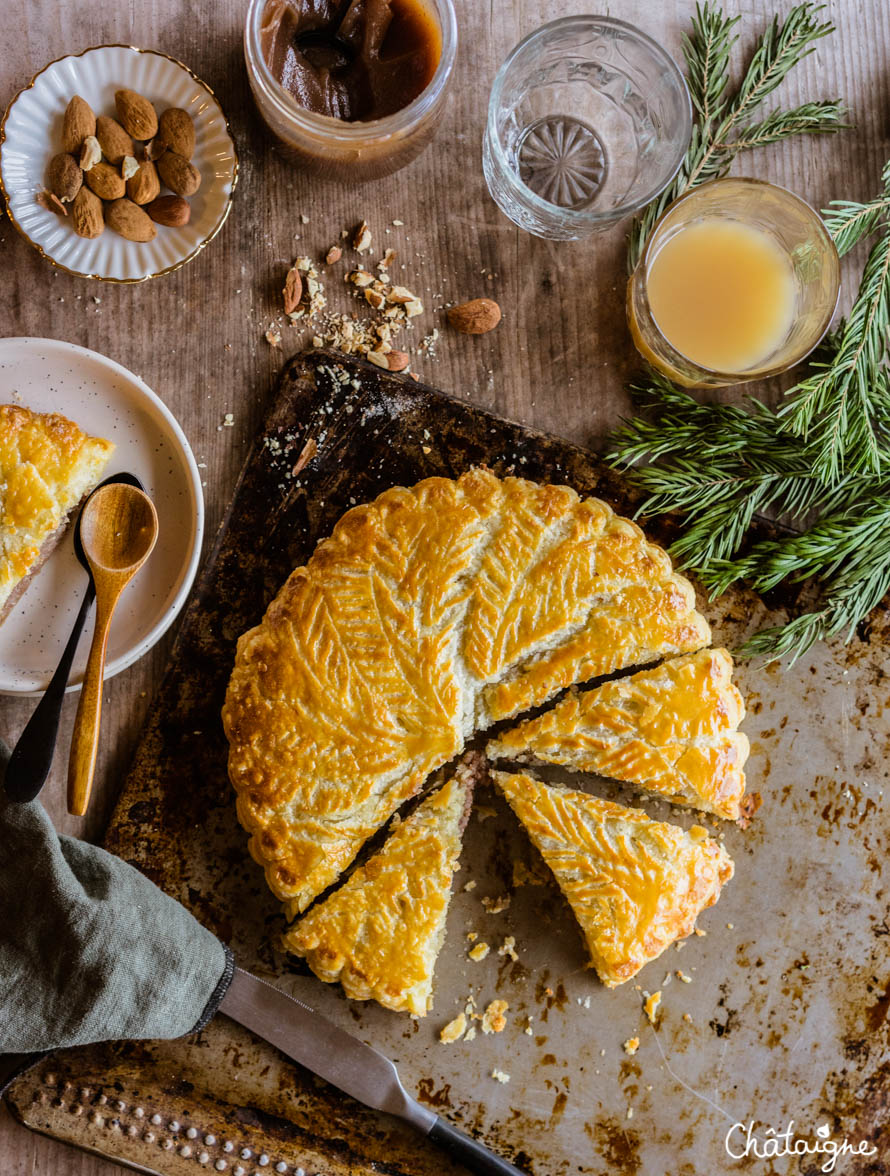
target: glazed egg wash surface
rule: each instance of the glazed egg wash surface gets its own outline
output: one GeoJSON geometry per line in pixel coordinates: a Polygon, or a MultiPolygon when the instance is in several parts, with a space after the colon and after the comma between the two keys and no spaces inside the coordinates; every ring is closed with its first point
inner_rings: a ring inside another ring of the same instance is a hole
{"type": "Polygon", "coordinates": [[[648,296],[652,314],[665,339],[689,360],[705,368],[723,372],[743,372],[764,363],[784,341],[792,325],[795,307],[795,279],[788,255],[768,232],[738,221],[714,218],[690,223],[665,242],[651,262],[647,278],[648,296]]]}

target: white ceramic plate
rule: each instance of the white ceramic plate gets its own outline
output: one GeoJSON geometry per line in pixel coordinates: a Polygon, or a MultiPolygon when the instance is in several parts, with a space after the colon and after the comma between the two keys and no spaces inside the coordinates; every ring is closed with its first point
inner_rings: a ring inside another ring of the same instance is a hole
{"type": "Polygon", "coordinates": [[[119,282],[139,282],[177,268],[195,256],[219,231],[229,212],[238,172],[237,158],[224,113],[209,88],[177,60],[154,51],[110,44],[59,59],[46,67],[10,102],[0,136],[0,175],[10,217],[21,232],[49,261],[76,275],[119,282]],[[155,239],[146,243],[129,242],[108,228],[97,239],[89,240],[76,236],[67,219],[41,208],[34,199],[45,186],[45,173],[51,157],[59,151],[63,114],[74,93],[86,99],[96,114],[115,115],[114,92],[121,87],[132,88],[152,101],[159,113],[171,105],[187,110],[196,125],[196,146],[193,162],[203,176],[200,189],[189,201],[192,209],[189,225],[176,229],[159,226],[155,239]]]}
{"type": "MultiPolygon", "coordinates": [[[[111,440],[117,445],[103,476],[128,470],[140,478],[156,506],[159,518],[159,535],[155,550],[121,597],[110,631],[106,679],[124,669],[150,649],[170,626],[185,601],[197,571],[203,532],[204,510],[199,472],[187,440],[171,412],[142,380],[122,366],[95,352],[65,342],[32,338],[0,339],[0,400],[43,412],[61,412],[89,433],[111,440]]],[[[70,533],[42,568],[0,628],[0,693],[32,693],[44,690],[58,662],[76,616],[86,583],[86,573],[75,558],[70,533]]],[[[71,677],[72,687],[79,686],[85,667],[92,630],[92,612],[76,654],[71,677]]]]}

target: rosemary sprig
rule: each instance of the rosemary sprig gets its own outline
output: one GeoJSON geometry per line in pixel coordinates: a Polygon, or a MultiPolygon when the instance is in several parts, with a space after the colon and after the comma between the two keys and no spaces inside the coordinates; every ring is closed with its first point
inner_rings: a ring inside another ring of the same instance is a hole
{"type": "Polygon", "coordinates": [[[833,31],[833,24],[818,19],[824,5],[807,2],[793,7],[783,22],[775,16],[757,42],[741,84],[733,94],[727,94],[730,59],[738,37],[735,30],[739,17],[728,17],[710,1],[697,5],[690,35],[683,40],[690,95],[697,115],[689,148],[675,179],[635,222],[629,236],[628,261],[631,270],[637,263],[652,227],[670,203],[689,188],[724,175],[739,152],[802,133],[830,133],[845,127],[843,105],[837,100],[809,103],[790,110],[776,110],[757,124],[750,121],[763,100],[774,91],[791,69],[815,49],[815,43],[833,31]]]}
{"type": "MultiPolygon", "coordinates": [[[[785,582],[813,581],[820,597],[814,607],[786,623],[754,634],[740,653],[795,660],[817,641],[853,631],[890,589],[890,160],[878,195],[866,202],[834,201],[823,214],[841,256],[869,237],[875,237],[850,314],[812,359],[807,377],[789,390],[776,411],[753,397],[740,406],[701,403],[653,370],[630,388],[636,407],[644,412],[629,419],[613,434],[610,460],[629,469],[631,478],[646,494],[639,513],[683,512],[687,525],[671,552],[682,565],[697,572],[713,596],[744,579],[761,592],[785,582]],[[768,510],[804,530],[785,538],[743,547],[754,516],[768,510]]],[[[725,173],[738,152],[800,134],[840,130],[844,111],[838,101],[808,103],[754,120],[751,116],[762,101],[832,27],[818,20],[819,6],[798,4],[783,22],[775,17],[758,42],[743,81],[733,95],[726,92],[737,21],[707,2],[697,8],[691,33],[684,43],[690,89],[697,118],[688,154],[672,186],[640,217],[629,239],[629,261],[636,264],[650,229],[669,203],[687,188],[725,173]]]]}

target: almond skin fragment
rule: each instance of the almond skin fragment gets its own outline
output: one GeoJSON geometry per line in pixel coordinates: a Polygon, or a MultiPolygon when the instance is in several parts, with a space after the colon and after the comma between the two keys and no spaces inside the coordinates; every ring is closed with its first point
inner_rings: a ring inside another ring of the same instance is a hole
{"type": "Polygon", "coordinates": [[[68,216],[68,209],[56,195],[50,191],[44,190],[39,193],[36,197],[36,203],[41,207],[48,211],[64,216],[68,216]]]}
{"type": "Polygon", "coordinates": [[[501,309],[497,303],[487,298],[477,298],[448,309],[446,316],[449,324],[461,333],[476,335],[487,333],[496,327],[501,319],[501,309]]]}
{"type": "Polygon", "coordinates": [[[132,138],[127,132],[115,119],[105,116],[99,116],[96,120],[95,134],[106,160],[116,167],[120,167],[125,156],[135,156],[135,146],[132,138]]]}
{"type": "Polygon", "coordinates": [[[128,240],[142,243],[152,240],[156,235],[157,230],[145,210],[126,198],[119,198],[105,205],[105,220],[108,226],[128,240]]]}
{"type": "Polygon", "coordinates": [[[101,200],[114,200],[125,196],[126,185],[124,180],[116,168],[107,162],[103,161],[94,165],[85,175],[87,185],[101,200]]]}
{"type": "Polygon", "coordinates": [[[172,150],[168,149],[158,160],[156,165],[162,182],[173,192],[179,196],[186,197],[194,194],[199,189],[201,182],[200,172],[185,158],[172,150]]]}
{"type": "Polygon", "coordinates": [[[73,155],[63,152],[54,156],[50,163],[47,174],[47,185],[51,193],[55,195],[62,203],[69,203],[74,199],[83,182],[83,174],[73,155]]]}
{"type": "Polygon", "coordinates": [[[96,118],[88,103],[81,96],[75,95],[71,99],[66,109],[63,120],[62,137],[62,151],[75,155],[80,152],[84,139],[96,134],[96,118]]]}
{"type": "Polygon", "coordinates": [[[83,185],[71,205],[71,222],[76,234],[85,238],[92,239],[100,236],[104,229],[103,203],[87,186],[83,185]]]}
{"type": "Polygon", "coordinates": [[[190,205],[184,198],[174,195],[159,196],[145,206],[145,210],[153,221],[166,227],[181,227],[189,223],[190,215],[190,205]]]}
{"type": "Polygon", "coordinates": [[[159,120],[158,129],[159,136],[169,149],[177,153],[187,160],[192,158],[195,148],[195,130],[193,121],[186,111],[179,108],[169,108],[162,113],[159,120]]]}
{"type": "Polygon", "coordinates": [[[158,131],[158,120],[156,112],[151,103],[141,95],[131,89],[120,89],[115,94],[115,104],[119,121],[127,133],[137,140],[145,140],[152,139],[158,131]]]}
{"type": "MultiPolygon", "coordinates": [[[[139,165],[137,172],[127,180],[127,195],[136,205],[144,206],[155,200],[160,194],[160,184],[155,164],[148,159],[139,165]]],[[[174,197],[177,201],[182,198],[174,197]]]]}
{"type": "Polygon", "coordinates": [[[396,372],[401,371],[408,367],[410,360],[408,353],[396,350],[390,350],[387,354],[388,367],[390,371],[396,372]]]}
{"type": "Polygon", "coordinates": [[[292,267],[287,273],[285,285],[283,289],[283,301],[285,314],[292,314],[297,310],[302,296],[302,278],[296,267],[292,267]]]}

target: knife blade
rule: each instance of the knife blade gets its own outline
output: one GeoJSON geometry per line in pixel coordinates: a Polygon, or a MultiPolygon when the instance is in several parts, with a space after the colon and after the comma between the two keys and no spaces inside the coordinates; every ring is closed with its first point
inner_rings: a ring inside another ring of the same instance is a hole
{"type": "Polygon", "coordinates": [[[229,987],[218,1009],[267,1041],[312,1072],[365,1105],[401,1118],[450,1153],[454,1159],[479,1176],[525,1176],[522,1172],[418,1102],[405,1091],[393,1061],[379,1051],[341,1028],[310,1007],[250,973],[236,967],[229,987]]]}

